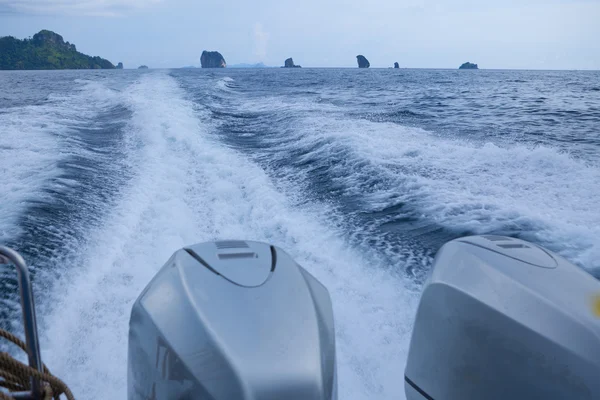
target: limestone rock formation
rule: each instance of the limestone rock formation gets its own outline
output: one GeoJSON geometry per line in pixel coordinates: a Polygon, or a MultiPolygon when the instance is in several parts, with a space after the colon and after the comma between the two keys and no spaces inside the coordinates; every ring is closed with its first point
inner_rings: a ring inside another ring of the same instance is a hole
{"type": "Polygon", "coordinates": [[[299,65],[295,65],[292,58],[287,58],[289,59],[286,59],[284,64],[284,68],[301,68],[301,66],[299,65]]]}
{"type": "Polygon", "coordinates": [[[478,65],[476,64],[471,63],[469,62],[465,62],[467,63],[463,63],[459,68],[460,69],[478,69],[478,65]]]}
{"type": "Polygon", "coordinates": [[[81,69],[115,69],[114,65],[107,60],[100,57],[94,57],[78,52],[75,45],[64,41],[62,36],[49,30],[41,30],[31,38],[20,40],[10,36],[0,37],[0,70],[17,70],[21,69],[30,70],[81,69]]]}
{"type": "Polygon", "coordinates": [[[360,68],[368,68],[370,67],[370,63],[369,62],[363,55],[356,55],[358,66],[360,68]]]}
{"type": "Polygon", "coordinates": [[[203,50],[200,60],[202,68],[226,68],[226,62],[222,55],[217,51],[209,51],[203,50]]]}

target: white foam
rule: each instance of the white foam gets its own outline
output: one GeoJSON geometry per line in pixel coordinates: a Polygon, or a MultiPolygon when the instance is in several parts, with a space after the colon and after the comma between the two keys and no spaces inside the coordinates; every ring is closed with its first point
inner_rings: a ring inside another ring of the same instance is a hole
{"type": "Polygon", "coordinates": [[[59,141],[49,133],[46,128],[52,124],[51,117],[40,113],[37,107],[26,107],[6,114],[0,114],[0,124],[2,131],[0,138],[0,169],[2,177],[0,196],[0,240],[4,241],[15,236],[19,233],[16,221],[26,207],[25,201],[35,197],[39,199],[45,195],[40,190],[49,179],[60,174],[57,170],[57,163],[61,155],[59,151],[59,141]]]}
{"type": "Polygon", "coordinates": [[[15,237],[19,234],[18,220],[30,201],[48,201],[49,195],[43,190],[51,186],[62,173],[58,163],[68,157],[71,151],[69,144],[72,139],[72,129],[78,126],[88,126],[90,122],[104,106],[115,103],[110,101],[114,92],[97,83],[85,81],[78,81],[79,87],[72,93],[64,95],[51,95],[47,101],[40,105],[12,107],[0,113],[0,168],[2,179],[0,193],[0,241],[5,241],[15,237]]]}
{"type": "Polygon", "coordinates": [[[213,140],[209,134],[210,127],[200,124],[204,110],[185,100],[182,91],[171,77],[158,73],[146,75],[122,93],[123,100],[134,112],[128,131],[131,168],[137,172],[103,226],[92,234],[75,265],[63,266],[73,275],[56,286],[56,304],[53,311],[43,316],[44,336],[43,357],[54,373],[65,379],[80,399],[126,398],[127,333],[130,308],[138,294],[173,251],[187,244],[220,238],[239,238],[268,241],[287,249],[295,258],[329,288],[333,300],[337,334],[340,394],[341,399],[403,399],[402,374],[417,293],[409,290],[410,284],[391,276],[366,256],[349,247],[340,239],[341,233],[324,223],[327,207],[316,204],[302,208],[292,207],[286,197],[276,189],[262,169],[239,154],[213,140]]]}
{"type": "MultiPolygon", "coordinates": [[[[341,109],[334,113],[328,107],[328,115],[302,117],[286,134],[284,142],[279,136],[271,138],[270,151],[285,153],[293,148],[312,149],[306,156],[322,160],[343,154],[342,162],[331,166],[330,174],[345,188],[346,192],[361,200],[365,207],[377,210],[399,203],[405,203],[416,209],[421,217],[453,230],[480,233],[511,230],[524,232],[529,239],[550,247],[572,261],[591,269],[600,270],[600,214],[597,207],[597,199],[600,194],[600,167],[593,162],[575,158],[554,148],[516,143],[504,145],[443,137],[423,130],[390,123],[381,123],[346,118],[341,109]]],[[[295,113],[297,105],[274,102],[272,107],[284,107],[295,113]]],[[[258,106],[252,101],[248,106],[251,110],[258,106]]],[[[269,108],[268,104],[261,102],[260,108],[269,108]]],[[[298,105],[304,111],[308,104],[298,105]]]]}
{"type": "Polygon", "coordinates": [[[224,77],[216,81],[216,87],[221,90],[228,91],[230,91],[235,88],[234,79],[230,77],[224,77]]]}

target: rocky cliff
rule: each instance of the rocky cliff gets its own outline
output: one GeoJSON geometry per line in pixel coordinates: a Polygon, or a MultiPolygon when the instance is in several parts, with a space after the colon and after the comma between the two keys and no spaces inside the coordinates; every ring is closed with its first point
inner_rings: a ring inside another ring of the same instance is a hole
{"type": "Polygon", "coordinates": [[[203,50],[200,60],[202,68],[226,68],[226,62],[222,55],[217,51],[209,51],[203,50]]]}
{"type": "Polygon", "coordinates": [[[370,63],[369,62],[363,55],[356,55],[358,66],[360,68],[368,68],[370,67],[370,63]]]}
{"type": "Polygon", "coordinates": [[[295,65],[293,59],[291,58],[289,58],[285,60],[284,64],[284,68],[301,68],[301,66],[299,65],[295,65]]]}
{"type": "Polygon", "coordinates": [[[467,63],[463,63],[459,68],[460,69],[478,69],[478,65],[476,64],[471,63],[469,62],[465,62],[467,63]]]}

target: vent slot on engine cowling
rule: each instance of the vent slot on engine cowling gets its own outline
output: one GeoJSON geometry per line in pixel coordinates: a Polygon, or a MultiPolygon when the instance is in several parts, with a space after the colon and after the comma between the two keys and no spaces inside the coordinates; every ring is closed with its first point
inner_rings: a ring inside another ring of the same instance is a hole
{"type": "Polygon", "coordinates": [[[248,244],[244,241],[234,240],[227,240],[225,241],[220,241],[214,242],[218,250],[227,249],[246,248],[245,249],[249,248],[248,244]]]}
{"type": "Polygon", "coordinates": [[[510,238],[502,236],[492,235],[485,235],[481,237],[493,242],[500,241],[505,241],[510,240],[510,238]]]}
{"type": "Polygon", "coordinates": [[[498,246],[503,248],[506,249],[516,249],[525,248],[529,248],[531,247],[521,244],[498,244],[498,246]]]}
{"type": "Polygon", "coordinates": [[[503,255],[522,262],[539,267],[552,269],[557,267],[557,262],[549,252],[535,245],[516,238],[506,237],[495,235],[484,235],[468,237],[458,240],[461,242],[468,243],[503,255]]]}
{"type": "Polygon", "coordinates": [[[223,260],[234,259],[253,258],[257,257],[256,253],[252,252],[245,252],[241,253],[230,253],[218,254],[219,259],[223,260]]]}
{"type": "Polygon", "coordinates": [[[510,243],[494,243],[499,247],[506,249],[527,249],[531,247],[521,243],[514,243],[517,241],[509,237],[507,237],[492,235],[486,235],[482,237],[490,241],[495,242],[512,242],[510,243]]]}

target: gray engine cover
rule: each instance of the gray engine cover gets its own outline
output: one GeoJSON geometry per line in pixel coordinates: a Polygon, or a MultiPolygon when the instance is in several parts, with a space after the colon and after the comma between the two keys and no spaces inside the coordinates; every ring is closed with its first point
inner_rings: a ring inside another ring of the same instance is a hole
{"type": "Polygon", "coordinates": [[[408,400],[434,399],[438,400],[501,399],[600,399],[600,318],[595,310],[600,292],[600,283],[589,274],[555,254],[525,241],[499,236],[475,236],[452,241],[443,246],[436,256],[431,276],[425,286],[416,316],[405,374],[405,387],[408,400]]]}
{"type": "Polygon", "coordinates": [[[128,399],[251,399],[255,400],[296,399],[337,399],[337,385],[335,359],[335,339],[331,301],[327,289],[280,249],[263,243],[244,241],[223,241],[198,244],[176,252],[140,295],[133,307],[130,320],[128,366],[128,399]]]}

